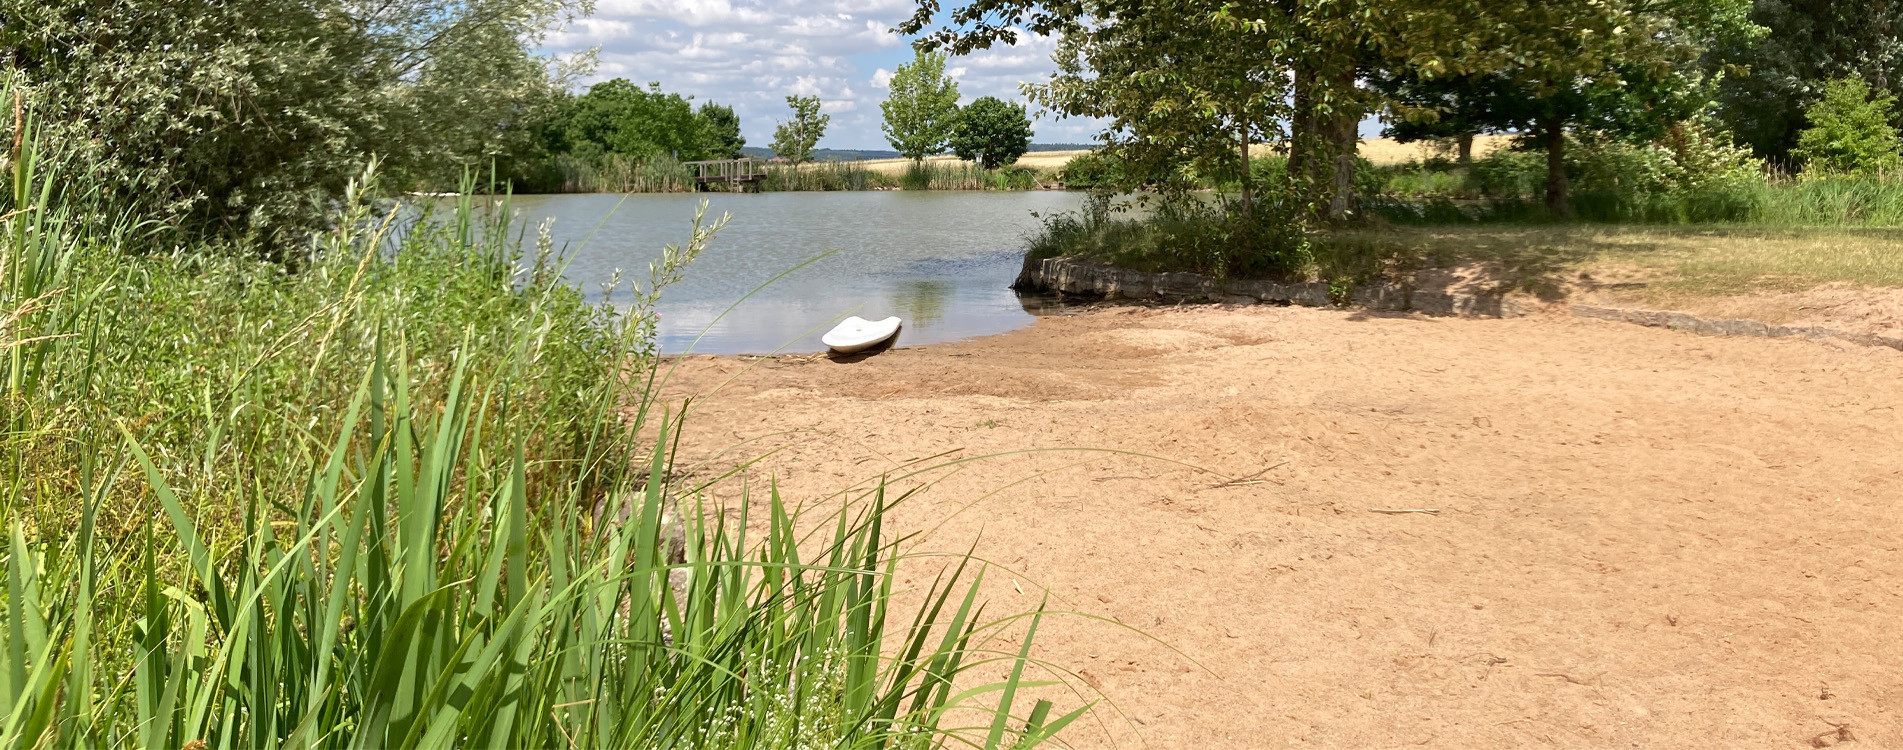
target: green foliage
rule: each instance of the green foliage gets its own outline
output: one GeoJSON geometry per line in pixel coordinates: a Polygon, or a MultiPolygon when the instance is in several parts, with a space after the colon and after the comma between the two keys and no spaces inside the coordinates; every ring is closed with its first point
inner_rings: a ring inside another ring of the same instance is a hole
{"type": "Polygon", "coordinates": [[[650,83],[646,91],[624,79],[617,78],[596,84],[570,104],[555,127],[554,150],[586,159],[605,154],[614,154],[640,159],[661,155],[685,161],[709,158],[717,144],[712,123],[694,111],[688,99],[680,95],[662,92],[658,83],[650,83]]]}
{"type": "Polygon", "coordinates": [[[1705,66],[1719,78],[1716,98],[1718,117],[1758,156],[1783,165],[1796,145],[1799,132],[1807,126],[1804,109],[1817,101],[1830,79],[1860,77],[1878,90],[1903,95],[1903,34],[1903,3],[1848,3],[1829,0],[1755,0],[1749,19],[1770,32],[1759,37],[1723,41],[1706,56],[1705,66]]]}
{"type": "Polygon", "coordinates": [[[1203,201],[1165,202],[1142,217],[1119,216],[1106,199],[1098,198],[1082,211],[1047,217],[1040,232],[1030,238],[1026,253],[1033,258],[1066,256],[1092,258],[1114,265],[1146,271],[1187,271],[1222,277],[1305,280],[1312,269],[1308,235],[1293,218],[1295,206],[1282,203],[1260,203],[1248,216],[1203,201]]]}
{"type": "Polygon", "coordinates": [[[911,63],[900,65],[890,78],[888,98],[881,104],[883,119],[882,128],[889,143],[905,157],[917,162],[928,156],[945,152],[958,117],[957,101],[959,96],[956,82],[945,74],[946,55],[919,50],[911,63]]]}
{"type": "Polygon", "coordinates": [[[1011,165],[1027,151],[1032,133],[1029,119],[1022,104],[1008,103],[993,97],[981,97],[965,107],[959,114],[949,142],[953,151],[960,159],[974,162],[982,168],[988,169],[1011,165]]]}
{"type": "MultiPolygon", "coordinates": [[[[1614,141],[1575,142],[1567,148],[1569,173],[1578,175],[1577,218],[1595,222],[1631,222],[1673,224],[1725,222],[1775,226],[1903,226],[1903,181],[1885,176],[1834,176],[1791,179],[1767,172],[1745,147],[1736,145],[1712,123],[1696,120],[1684,123],[1653,144],[1635,145],[1614,141]]],[[[1548,222],[1556,219],[1539,204],[1546,168],[1542,154],[1502,148],[1475,162],[1470,170],[1456,170],[1446,163],[1401,165],[1377,170],[1386,184],[1367,208],[1387,221],[1405,224],[1454,224],[1480,222],[1548,222]]]]}
{"type": "Polygon", "coordinates": [[[335,0],[240,0],[182,5],[166,0],[0,0],[0,38],[7,39],[6,77],[18,83],[75,169],[89,175],[90,198],[130,208],[184,240],[201,236],[250,241],[279,259],[303,250],[312,230],[322,227],[348,182],[377,154],[396,187],[455,177],[464,167],[533,156],[534,134],[569,71],[531,53],[545,32],[589,7],[585,0],[426,0],[372,4],[335,0]]]}
{"type": "Polygon", "coordinates": [[[300,270],[193,249],[153,253],[135,225],[86,220],[49,186],[87,194],[86,175],[53,169],[28,132],[0,190],[0,350],[8,358],[0,441],[0,558],[1,744],[10,747],[834,747],[1036,747],[1084,713],[1015,699],[1028,680],[1040,612],[986,621],[978,597],[983,574],[956,557],[933,585],[894,595],[901,555],[881,525],[900,500],[876,489],[824,518],[802,518],[769,487],[756,507],[742,487],[736,520],[707,501],[712,483],[673,466],[678,419],[658,405],[651,311],[659,289],[676,281],[721,224],[696,221],[687,245],[667,248],[629,300],[592,303],[561,280],[562,262],[544,230],[526,255],[506,200],[462,195],[440,212],[372,204],[365,179],[300,270]],[[1023,646],[995,655],[985,642],[1007,631],[1023,646]],[[988,683],[978,673],[1000,665],[1009,675],[988,683]]]}
{"type": "Polygon", "coordinates": [[[820,114],[821,104],[819,97],[815,96],[788,96],[786,100],[793,113],[792,119],[778,124],[771,147],[775,153],[797,166],[811,160],[811,154],[830,122],[830,115],[820,114]]]}
{"type": "Polygon", "coordinates": [[[1810,126],[1800,133],[1793,155],[1803,160],[1805,174],[1833,174],[1864,175],[1893,172],[1903,161],[1903,140],[1893,125],[1895,96],[1886,91],[1872,93],[1865,82],[1857,78],[1843,78],[1827,82],[1823,98],[1805,110],[1810,126]]]}
{"type": "Polygon", "coordinates": [[[1121,163],[1114,155],[1098,151],[1078,156],[1069,161],[1061,170],[1059,178],[1067,188],[1100,189],[1108,189],[1125,184],[1125,177],[1121,173],[1121,163]]]}
{"type": "Polygon", "coordinates": [[[735,159],[742,155],[741,149],[745,146],[746,140],[741,134],[741,127],[739,119],[731,107],[709,102],[702,105],[698,111],[699,116],[706,124],[708,131],[708,150],[711,158],[722,159],[735,159]]]}
{"type": "Polygon", "coordinates": [[[886,176],[868,169],[862,164],[855,162],[821,162],[797,166],[774,164],[768,165],[767,176],[762,189],[768,191],[854,191],[888,187],[892,184],[886,176]]]}
{"type": "Polygon", "coordinates": [[[974,164],[959,162],[924,162],[911,164],[899,177],[898,186],[906,190],[1027,190],[1035,188],[1039,182],[1037,170],[1017,166],[986,170],[974,164]]]}
{"type": "Polygon", "coordinates": [[[518,183],[533,192],[614,192],[618,193],[649,192],[688,192],[695,188],[692,169],[673,157],[659,153],[642,159],[613,153],[586,158],[572,154],[560,154],[544,162],[539,172],[524,178],[518,183]]]}
{"type": "Polygon", "coordinates": [[[1102,22],[1067,32],[1054,59],[1059,71],[1048,83],[1027,87],[1034,101],[1063,115],[1106,119],[1108,140],[1102,157],[1116,159],[1119,169],[1082,173],[1084,181],[1101,188],[1187,187],[1182,178],[1188,173],[1240,172],[1244,144],[1265,141],[1277,133],[1276,120],[1286,114],[1287,82],[1276,70],[1277,58],[1265,51],[1263,30],[1221,17],[1216,8],[1193,4],[1168,4],[1113,15],[1102,22]]]}
{"type": "MultiPolygon", "coordinates": [[[[1354,203],[1354,127],[1379,99],[1359,83],[1370,70],[1419,81],[1488,78],[1511,90],[1511,128],[1530,123],[1558,150],[1568,129],[1645,139],[1649,124],[1666,125],[1695,111],[1702,100],[1696,58],[1713,39],[1746,37],[1755,32],[1746,17],[1750,0],[1673,0],[1651,3],[1574,0],[1534,3],[1427,0],[1365,0],[1240,4],[1206,0],[1156,3],[1079,3],[1060,0],[975,0],[939,19],[940,3],[922,1],[900,32],[926,34],[922,44],[962,52],[1016,39],[1021,32],[1062,35],[1053,82],[1028,88],[1035,100],[1058,113],[1105,118],[1104,138],[1123,160],[1128,183],[1182,190],[1195,182],[1190,175],[1216,175],[1222,162],[1242,179],[1249,143],[1281,139],[1280,123],[1289,123],[1290,188],[1319,214],[1346,219],[1354,203]]],[[[1549,178],[1549,201],[1561,211],[1566,205],[1566,175],[1556,168],[1549,178]]],[[[1397,102],[1397,109],[1439,110],[1433,102],[1397,102]]]]}

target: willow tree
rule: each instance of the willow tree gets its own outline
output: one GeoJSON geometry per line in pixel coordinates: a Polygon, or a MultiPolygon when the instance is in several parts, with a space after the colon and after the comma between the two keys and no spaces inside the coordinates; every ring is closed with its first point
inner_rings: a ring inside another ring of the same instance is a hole
{"type": "Polygon", "coordinates": [[[310,229],[322,226],[335,201],[375,154],[391,182],[426,182],[534,149],[539,121],[551,114],[572,70],[536,53],[547,33],[593,8],[591,0],[238,0],[184,3],[173,0],[0,0],[1,73],[21,84],[50,139],[100,193],[90,194],[182,234],[248,238],[269,253],[296,252],[310,229]]]}

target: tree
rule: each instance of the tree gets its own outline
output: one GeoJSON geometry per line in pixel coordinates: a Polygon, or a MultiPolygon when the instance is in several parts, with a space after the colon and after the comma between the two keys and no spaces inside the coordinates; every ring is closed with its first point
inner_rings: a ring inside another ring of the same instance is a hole
{"type": "Polygon", "coordinates": [[[1106,121],[1104,158],[1119,164],[1116,182],[1102,185],[1106,189],[1160,188],[1179,198],[1199,176],[1233,176],[1241,186],[1240,211],[1250,213],[1254,200],[1248,146],[1275,138],[1280,132],[1277,122],[1287,116],[1285,83],[1272,59],[1260,54],[1264,35],[1254,28],[1206,13],[1149,12],[1126,15],[1065,33],[1054,58],[1058,70],[1048,83],[1025,86],[1031,100],[1060,115],[1099,118],[1106,121]],[[1194,40],[1179,44],[1159,43],[1169,39],[1194,40]]]}
{"type": "Polygon", "coordinates": [[[1495,69],[1509,87],[1521,90],[1496,102],[1501,123],[1520,131],[1546,151],[1548,171],[1545,202],[1552,215],[1571,217],[1570,187],[1564,164],[1568,132],[1634,141],[1650,141],[1698,113],[1709,99],[1709,87],[1697,61],[1714,42],[1749,37],[1763,30],[1748,22],[1748,0],[1664,0],[1650,3],[1533,3],[1515,7],[1509,20],[1521,31],[1523,56],[1495,69]],[[1541,33],[1560,28],[1564,33],[1541,33]]]}
{"type": "MultiPolygon", "coordinates": [[[[1565,108],[1567,97],[1600,99],[1621,86],[1621,76],[1638,73],[1655,84],[1686,65],[1717,32],[1747,29],[1748,0],[1560,0],[1505,2],[1476,0],[974,0],[952,11],[921,42],[960,53],[1014,40],[1025,31],[1083,39],[1086,46],[1112,42],[1124,59],[1097,54],[1093,67],[1111,61],[1117,74],[1085,69],[1077,78],[1096,78],[1095,95],[1129,100],[1104,104],[1133,114],[1115,122],[1139,139],[1195,143],[1193,110],[1170,106],[1167,117],[1134,126],[1144,99],[1160,100],[1158,80],[1192,80],[1205,112],[1246,108],[1220,105],[1249,95],[1237,80],[1258,80],[1267,88],[1288,80],[1287,105],[1289,172],[1297,200],[1332,218],[1346,217],[1352,209],[1357,124],[1382,98],[1361,84],[1372,70],[1398,71],[1429,79],[1467,75],[1496,75],[1529,100],[1550,99],[1535,119],[1550,157],[1548,202],[1563,211],[1568,204],[1562,160],[1566,129],[1583,120],[1565,108]]],[[[939,3],[920,0],[918,10],[899,30],[918,34],[939,21],[939,3]]],[[[1210,130],[1206,138],[1234,138],[1233,130],[1210,130]]]]}
{"type": "Polygon", "coordinates": [[[1865,175],[1894,171],[1903,161],[1903,140],[1891,122],[1895,115],[1893,107],[1897,97],[1886,91],[1877,91],[1873,97],[1869,84],[1858,78],[1842,78],[1827,82],[1823,98],[1806,109],[1806,116],[1811,126],[1801,132],[1792,154],[1805,161],[1804,173],[1865,175]]]}
{"type": "Polygon", "coordinates": [[[957,85],[945,72],[946,55],[940,53],[918,50],[912,63],[900,65],[890,78],[888,98],[880,105],[884,120],[882,127],[889,143],[904,156],[918,162],[928,155],[939,154],[946,150],[958,113],[957,101],[959,97],[957,85]]]}
{"type": "MultiPolygon", "coordinates": [[[[1280,132],[1278,122],[1289,122],[1285,145],[1296,200],[1330,217],[1346,217],[1351,209],[1358,122],[1379,99],[1358,83],[1366,72],[1389,61],[1435,76],[1488,71],[1522,54],[1506,30],[1532,27],[1510,22],[1497,3],[1477,0],[974,0],[949,13],[921,42],[961,53],[1015,40],[1024,32],[1063,35],[1070,45],[1059,54],[1081,53],[1087,64],[1073,68],[1064,85],[1098,98],[1102,108],[1124,112],[1103,135],[1106,141],[1153,145],[1159,157],[1174,146],[1214,155],[1218,144],[1238,162],[1246,139],[1280,132]]],[[[939,3],[925,0],[899,31],[920,34],[939,21],[939,3]]],[[[1565,5],[1589,5],[1593,0],[1564,0],[1565,5]]],[[[1033,98],[1052,106],[1034,90],[1033,98]]]]}
{"type": "Polygon", "coordinates": [[[1377,72],[1370,77],[1372,87],[1386,102],[1391,120],[1382,135],[1401,143],[1450,139],[1456,141],[1458,164],[1463,167],[1471,165],[1474,139],[1477,134],[1498,132],[1506,126],[1504,112],[1518,92],[1499,76],[1478,74],[1429,78],[1407,70],[1377,72]]]}
{"type": "Polygon", "coordinates": [[[657,155],[667,155],[683,160],[706,159],[714,148],[708,120],[695,113],[687,97],[663,92],[657,82],[643,89],[622,78],[599,82],[572,102],[557,129],[556,149],[576,153],[612,153],[643,159],[657,155]]]}
{"type": "Polygon", "coordinates": [[[713,158],[730,159],[739,158],[747,140],[741,135],[740,122],[734,110],[730,107],[709,102],[702,105],[698,112],[700,118],[705,122],[708,136],[707,148],[713,158]]]}
{"type": "Polygon", "coordinates": [[[830,115],[820,113],[821,103],[819,97],[815,96],[789,96],[785,99],[794,112],[793,118],[777,125],[771,148],[777,154],[797,165],[811,160],[811,154],[830,122],[830,115]]]}
{"type": "Polygon", "coordinates": [[[5,73],[22,83],[49,139],[113,201],[177,233],[244,239],[272,256],[291,258],[374,154],[384,159],[386,186],[398,188],[534,150],[536,124],[549,115],[570,70],[533,54],[543,34],[588,9],[586,0],[413,0],[376,4],[347,0],[235,0],[182,4],[167,0],[0,0],[0,38],[6,39],[5,73]]]}
{"type": "Polygon", "coordinates": [[[1761,158],[1780,160],[1788,157],[1806,123],[1805,108],[1819,99],[1828,80],[1849,77],[1861,78],[1875,90],[1903,95],[1903,2],[1892,0],[1852,3],[1835,0],[1755,0],[1749,15],[1751,22],[1770,30],[1766,35],[1723,41],[1706,56],[1706,68],[1720,77],[1716,99],[1718,117],[1761,158]]]}
{"type": "Polygon", "coordinates": [[[988,96],[977,99],[961,111],[950,139],[951,148],[960,159],[976,162],[981,168],[989,169],[1013,164],[1027,151],[1032,133],[1029,119],[1022,104],[1010,103],[988,96]]]}

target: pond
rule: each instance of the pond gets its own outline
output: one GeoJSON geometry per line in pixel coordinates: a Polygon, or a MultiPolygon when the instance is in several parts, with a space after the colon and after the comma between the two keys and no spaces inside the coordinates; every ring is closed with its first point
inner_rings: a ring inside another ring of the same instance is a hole
{"type": "Polygon", "coordinates": [[[1030,324],[1041,302],[1020,297],[1008,288],[1021,266],[1024,239],[1040,225],[1037,216],[1080,208],[1083,194],[1051,191],[1009,192],[880,191],[711,194],[562,195],[517,196],[514,204],[531,226],[551,216],[556,244],[569,243],[567,277],[595,297],[618,268],[641,280],[665,244],[685,242],[697,203],[708,200],[710,219],[725,212],[733,217],[678,284],[662,292],[658,344],[663,353],[755,353],[821,351],[819,336],[847,314],[877,320],[894,314],[904,319],[900,345],[935,343],[1003,332],[1030,324]],[[799,267],[832,250],[833,254],[799,267]]]}

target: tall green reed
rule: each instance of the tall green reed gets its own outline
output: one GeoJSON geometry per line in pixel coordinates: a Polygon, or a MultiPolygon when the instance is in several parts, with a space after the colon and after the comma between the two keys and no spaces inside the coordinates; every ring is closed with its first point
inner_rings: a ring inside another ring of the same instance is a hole
{"type": "Polygon", "coordinates": [[[692,169],[683,162],[664,154],[641,158],[623,154],[607,153],[592,155],[561,154],[550,160],[545,173],[532,180],[535,190],[547,192],[614,192],[619,193],[642,192],[689,192],[695,188],[692,169]]]}
{"type": "Polygon", "coordinates": [[[936,162],[929,161],[910,164],[900,176],[898,183],[901,188],[908,190],[1028,190],[1037,187],[1039,175],[1035,170],[1025,167],[1009,167],[987,170],[968,162],[936,162]]]}
{"type": "Polygon", "coordinates": [[[870,170],[863,163],[834,161],[799,165],[772,164],[768,166],[763,189],[769,191],[859,191],[892,186],[885,175],[870,170]]]}
{"type": "Polygon", "coordinates": [[[468,379],[472,363],[463,355],[442,409],[419,409],[398,352],[363,379],[331,444],[301,468],[302,491],[285,497],[247,495],[241,535],[221,541],[200,524],[153,458],[128,431],[110,471],[141,471],[163,518],[120,549],[98,543],[94,502],[87,502],[75,536],[32,539],[17,520],[8,528],[6,614],[0,632],[10,667],[0,678],[0,742],[7,744],[245,747],[314,746],[359,747],[926,747],[954,743],[992,748],[1036,746],[1082,714],[1087,706],[1054,717],[1046,700],[1015,714],[1017,690],[1041,684],[1025,678],[1040,613],[1027,614],[1021,651],[990,653],[981,641],[1016,619],[985,621],[978,597],[982,574],[957,563],[927,587],[908,625],[892,604],[898,555],[881,524],[894,499],[875,489],[812,537],[774,489],[767,492],[764,523],[753,523],[744,492],[736,519],[701,509],[699,493],[670,481],[672,422],[645,410],[627,428],[656,419],[645,479],[599,501],[587,497],[585,471],[535,482],[521,443],[506,453],[476,452],[476,434],[499,425],[485,405],[506,388],[468,379]],[[997,662],[1010,665],[1007,679],[972,685],[971,670],[997,662]],[[98,609],[101,585],[129,588],[122,607],[98,609]],[[175,573],[154,562],[168,546],[187,563],[175,573]],[[681,559],[667,557],[671,534],[681,536],[681,559]],[[624,497],[630,505],[626,522],[614,522],[624,497]]]}

